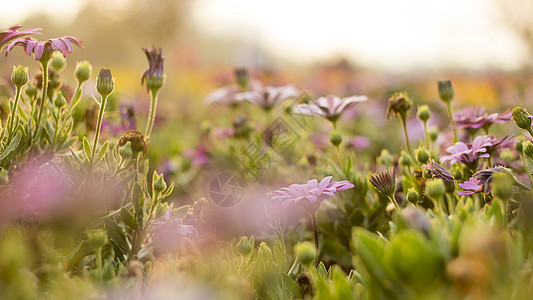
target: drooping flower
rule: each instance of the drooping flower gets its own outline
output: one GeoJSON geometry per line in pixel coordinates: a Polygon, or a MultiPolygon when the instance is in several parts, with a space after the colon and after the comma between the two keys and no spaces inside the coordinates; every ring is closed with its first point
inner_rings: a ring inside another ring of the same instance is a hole
{"type": "Polygon", "coordinates": [[[395,116],[401,119],[405,119],[408,112],[412,105],[412,101],[406,92],[396,92],[390,97],[388,101],[387,114],[387,118],[390,120],[391,116],[395,116]]]}
{"type": "Polygon", "coordinates": [[[450,161],[451,164],[454,164],[458,162],[462,163],[466,165],[472,169],[477,162],[478,158],[484,158],[489,157],[487,150],[488,147],[492,146],[490,136],[479,136],[474,139],[473,144],[466,144],[462,142],[458,142],[453,146],[448,147],[446,150],[451,155],[446,155],[441,158],[442,162],[450,161]]]}
{"type": "Polygon", "coordinates": [[[479,192],[483,192],[483,187],[475,177],[471,177],[469,180],[458,184],[463,190],[456,192],[460,195],[471,195],[479,192]]]}
{"type": "Polygon", "coordinates": [[[360,102],[366,101],[368,98],[365,96],[354,96],[343,98],[342,99],[336,96],[330,95],[324,97],[319,97],[318,99],[309,101],[309,104],[299,104],[294,107],[293,112],[300,114],[314,115],[324,117],[333,122],[335,122],[345,110],[354,104],[360,102]]]}
{"type": "Polygon", "coordinates": [[[42,34],[38,31],[42,30],[39,28],[27,29],[19,31],[18,30],[23,26],[19,25],[18,25],[2,31],[0,31],[0,50],[2,50],[3,46],[15,39],[32,34],[42,34]]]}
{"type": "Polygon", "coordinates": [[[31,37],[26,37],[18,39],[10,43],[6,48],[5,55],[7,56],[12,49],[16,46],[19,45],[23,47],[24,51],[27,55],[33,55],[36,60],[39,60],[43,59],[47,61],[51,58],[51,54],[55,51],[60,51],[65,58],[66,56],[73,51],[73,44],[83,49],[83,42],[75,37],[68,36],[64,36],[58,38],[50,39],[46,41],[39,41],[31,37]]]}
{"type": "Polygon", "coordinates": [[[304,208],[310,212],[316,212],[324,200],[332,196],[337,192],[348,189],[353,188],[353,184],[347,181],[335,181],[331,182],[332,176],[323,178],[319,184],[316,179],[310,180],[305,184],[293,184],[288,187],[269,192],[270,199],[283,207],[285,207],[292,203],[300,203],[304,208]]]}
{"type": "Polygon", "coordinates": [[[263,88],[257,89],[247,92],[242,93],[239,97],[247,100],[267,110],[280,103],[287,99],[295,98],[299,95],[299,91],[295,87],[291,85],[287,85],[283,86],[277,87],[272,87],[268,86],[263,88]]]}
{"type": "Polygon", "coordinates": [[[395,176],[394,167],[390,167],[387,171],[376,174],[369,177],[369,180],[376,189],[380,192],[388,196],[393,197],[396,187],[396,183],[395,176]]]}
{"type": "Polygon", "coordinates": [[[165,80],[164,67],[163,63],[165,59],[162,55],[162,48],[158,48],[156,49],[154,45],[151,51],[147,47],[142,47],[142,49],[146,55],[149,63],[149,67],[144,71],[141,80],[141,84],[144,84],[146,80],[146,88],[154,93],[158,91],[162,86],[165,80]]]}
{"type": "Polygon", "coordinates": [[[441,179],[446,183],[453,183],[454,179],[452,175],[443,167],[434,160],[430,160],[429,164],[423,166],[426,170],[426,171],[430,173],[433,177],[441,179]]]}
{"type": "Polygon", "coordinates": [[[169,250],[175,250],[180,244],[182,238],[192,236],[198,236],[197,230],[191,225],[184,225],[181,219],[174,217],[172,208],[170,208],[165,212],[164,220],[154,221],[152,223],[152,231],[156,245],[164,249],[169,250]]]}
{"type": "Polygon", "coordinates": [[[474,129],[483,128],[487,132],[491,125],[495,123],[503,123],[508,120],[512,118],[511,112],[507,111],[502,114],[501,115],[497,113],[487,114],[483,108],[479,107],[474,108],[472,107],[468,107],[454,114],[454,120],[457,128],[474,129]]]}

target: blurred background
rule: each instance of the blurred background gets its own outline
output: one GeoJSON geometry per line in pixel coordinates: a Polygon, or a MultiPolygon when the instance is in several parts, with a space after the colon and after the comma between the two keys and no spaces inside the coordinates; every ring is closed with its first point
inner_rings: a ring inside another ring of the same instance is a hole
{"type": "MultiPolygon", "coordinates": [[[[84,40],[86,51],[75,51],[69,60],[89,59],[96,69],[105,66],[116,70],[118,90],[128,91],[133,83],[137,83],[146,63],[140,47],[154,45],[163,47],[167,77],[172,84],[166,88],[185,95],[192,93],[205,96],[213,87],[226,83],[232,79],[231,67],[238,65],[250,68],[259,76],[274,76],[274,82],[283,83],[290,81],[302,88],[312,88],[317,94],[336,93],[345,96],[350,93],[371,93],[374,88],[401,85],[405,79],[419,85],[429,78],[429,89],[434,90],[434,79],[449,77],[465,88],[458,90],[458,97],[467,103],[483,100],[493,104],[507,89],[509,72],[524,85],[533,61],[533,22],[530,18],[533,2],[525,0],[473,0],[469,1],[405,0],[352,1],[346,0],[316,1],[292,0],[249,1],[242,0],[20,0],[0,2],[0,27],[5,28],[19,23],[27,28],[39,27],[44,29],[42,39],[70,34],[84,40]],[[198,77],[207,83],[196,85],[198,77]]],[[[29,65],[32,59],[15,50],[9,57],[0,60],[3,73],[10,71],[12,65],[25,59],[29,65]]]]}

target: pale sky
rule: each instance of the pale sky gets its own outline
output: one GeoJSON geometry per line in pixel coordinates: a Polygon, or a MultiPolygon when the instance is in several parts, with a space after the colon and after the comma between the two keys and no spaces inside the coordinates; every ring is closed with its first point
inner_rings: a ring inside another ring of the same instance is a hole
{"type": "MultiPolygon", "coordinates": [[[[307,0],[197,0],[193,7],[193,21],[207,34],[218,36],[232,35],[242,38],[244,43],[267,49],[279,57],[301,63],[341,54],[349,57],[364,65],[400,69],[449,67],[454,66],[473,68],[497,67],[507,69],[519,68],[524,59],[526,48],[498,22],[497,14],[487,0],[331,0],[325,1],[307,0]]],[[[0,26],[5,27],[17,23],[28,13],[28,9],[43,10],[60,16],[77,9],[84,0],[0,0],[0,26]]],[[[62,17],[62,23],[71,21],[62,17]]]]}

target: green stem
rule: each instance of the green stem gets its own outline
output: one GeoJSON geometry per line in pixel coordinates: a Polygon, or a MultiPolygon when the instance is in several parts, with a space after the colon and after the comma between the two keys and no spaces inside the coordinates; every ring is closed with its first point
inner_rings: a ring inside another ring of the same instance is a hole
{"type": "Polygon", "coordinates": [[[14,132],[13,126],[14,120],[18,104],[20,98],[21,92],[22,87],[17,87],[15,100],[14,103],[11,113],[9,124],[9,129],[10,133],[9,136],[11,140],[12,133],[14,132]]]}
{"type": "Polygon", "coordinates": [[[52,145],[54,145],[57,137],[57,134],[59,130],[59,124],[61,113],[61,108],[58,108],[57,112],[57,116],[55,125],[55,129],[54,136],[52,141],[52,145]]]}
{"type": "Polygon", "coordinates": [[[453,119],[451,105],[450,101],[446,101],[446,107],[448,115],[453,130],[454,136],[453,141],[454,145],[458,140],[456,128],[455,123],[453,119]]]}
{"type": "Polygon", "coordinates": [[[35,136],[33,137],[36,137],[38,132],[39,132],[39,128],[44,108],[47,102],[48,86],[48,64],[49,60],[44,60],[46,61],[41,61],[41,63],[43,71],[43,77],[42,86],[43,86],[41,98],[41,104],[36,122],[35,136]]]}
{"type": "Polygon", "coordinates": [[[157,104],[158,96],[158,92],[151,91],[152,98],[150,110],[148,123],[147,124],[146,133],[146,137],[150,137],[153,126],[155,119],[157,104]]]}
{"type": "Polygon", "coordinates": [[[103,268],[102,267],[102,257],[101,252],[102,248],[97,248],[95,252],[96,252],[96,267],[99,269],[103,268]]]}
{"type": "Polygon", "coordinates": [[[99,137],[101,126],[102,121],[108,96],[104,97],[106,98],[102,97],[101,100],[98,121],[95,134],[93,145],[91,158],[94,158],[96,153],[96,149],[99,137]]]}
{"type": "Polygon", "coordinates": [[[406,118],[404,117],[400,117],[401,123],[401,124],[403,128],[407,149],[413,161],[416,161],[416,159],[414,155],[414,153],[411,148],[408,136],[406,125],[406,118]]]}
{"type": "Polygon", "coordinates": [[[427,150],[427,151],[431,151],[430,146],[430,142],[429,135],[427,129],[427,122],[423,122],[424,128],[425,145],[427,150]]]}
{"type": "Polygon", "coordinates": [[[319,249],[319,233],[318,228],[317,217],[316,212],[314,213],[310,213],[311,217],[314,237],[315,248],[317,249],[317,253],[319,249]]]}
{"type": "Polygon", "coordinates": [[[520,154],[521,160],[525,171],[528,175],[528,178],[530,182],[530,184],[533,188],[533,181],[531,177],[531,175],[527,166],[527,164],[524,158],[524,155],[522,154],[520,154]]]}
{"type": "Polygon", "coordinates": [[[79,102],[81,98],[81,83],[78,83],[78,85],[74,96],[68,111],[68,114],[66,115],[71,115],[73,111],[79,102]]]}

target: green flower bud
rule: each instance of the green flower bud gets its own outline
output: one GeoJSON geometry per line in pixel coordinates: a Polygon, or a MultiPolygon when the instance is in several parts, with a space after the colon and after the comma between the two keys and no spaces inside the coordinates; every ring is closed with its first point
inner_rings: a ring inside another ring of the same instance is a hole
{"type": "Polygon", "coordinates": [[[65,98],[61,92],[60,91],[54,101],[54,105],[59,109],[66,105],[66,100],[65,98]]]}
{"type": "Polygon", "coordinates": [[[315,247],[312,243],[308,241],[304,241],[294,246],[294,251],[295,255],[300,262],[305,265],[309,265],[313,263],[317,256],[317,251],[315,247]]]}
{"type": "Polygon", "coordinates": [[[235,247],[238,252],[243,256],[248,256],[252,251],[254,247],[254,238],[253,236],[249,238],[248,238],[244,236],[243,235],[235,247]]]}
{"type": "Polygon", "coordinates": [[[28,81],[28,68],[20,65],[16,67],[13,67],[13,70],[11,79],[13,83],[17,88],[18,89],[22,88],[28,81]]]}
{"type": "Polygon", "coordinates": [[[517,107],[512,110],[512,113],[513,119],[517,127],[527,131],[531,133],[531,120],[527,111],[520,107],[517,107]]]}
{"type": "Polygon", "coordinates": [[[26,86],[25,91],[26,95],[31,99],[35,99],[34,98],[37,92],[37,88],[34,86],[30,84],[31,85],[26,86]]]}
{"type": "Polygon", "coordinates": [[[428,162],[429,158],[429,153],[423,148],[421,147],[416,150],[415,151],[416,156],[418,161],[423,164],[425,164],[428,162]]]}
{"type": "Polygon", "coordinates": [[[113,92],[114,88],[114,80],[109,69],[105,68],[102,68],[97,79],[97,83],[96,86],[97,90],[102,97],[102,98],[106,98],[107,97],[113,92]]]}
{"type": "Polygon", "coordinates": [[[434,176],[426,170],[423,170],[422,174],[425,179],[430,179],[434,176]]]}
{"type": "Polygon", "coordinates": [[[269,247],[265,242],[261,242],[258,249],[257,254],[258,252],[258,260],[265,259],[271,259],[272,255],[272,251],[269,247]]]}
{"type": "Polygon", "coordinates": [[[79,83],[80,84],[86,81],[91,77],[92,71],[92,66],[88,61],[84,60],[85,61],[78,62],[76,67],[75,74],[76,77],[79,83]]]}
{"type": "Polygon", "coordinates": [[[454,97],[454,90],[450,80],[445,80],[441,81],[437,81],[438,91],[439,97],[443,102],[447,102],[451,101],[454,97]]]}
{"type": "Polygon", "coordinates": [[[154,176],[155,180],[153,180],[153,187],[154,191],[159,192],[160,192],[164,191],[167,187],[167,185],[162,174],[159,176],[157,176],[157,174],[154,170],[154,176]]]}
{"type": "Polygon", "coordinates": [[[522,143],[523,153],[529,157],[533,159],[533,143],[532,145],[531,141],[528,140],[522,143]]]}
{"type": "Polygon", "coordinates": [[[249,73],[247,69],[242,67],[235,67],[234,69],[234,73],[236,80],[237,83],[242,90],[246,90],[248,85],[249,79],[249,73]]]}
{"type": "Polygon", "coordinates": [[[63,71],[66,66],[66,60],[60,52],[54,52],[50,61],[50,66],[58,73],[62,71],[63,71]]]}
{"type": "Polygon", "coordinates": [[[125,160],[127,160],[133,157],[133,152],[132,148],[131,143],[130,141],[127,141],[124,145],[119,148],[119,155],[125,160]]]}
{"type": "MultiPolygon", "coordinates": [[[[499,157],[500,161],[513,161],[515,158],[515,153],[510,149],[505,149],[501,151],[499,157]]],[[[516,148],[516,145],[515,146],[516,148]]],[[[521,149],[522,151],[522,148],[521,149]]]]}
{"type": "Polygon", "coordinates": [[[433,199],[438,200],[442,198],[442,197],[445,193],[445,186],[443,180],[439,178],[440,179],[435,179],[427,181],[425,190],[428,196],[433,199]]]}
{"type": "Polygon", "coordinates": [[[432,142],[436,141],[438,137],[439,133],[439,132],[438,128],[434,127],[432,127],[428,129],[428,134],[431,141],[432,142]]]}
{"type": "Polygon", "coordinates": [[[406,152],[402,150],[401,153],[401,155],[399,159],[399,163],[403,166],[408,167],[412,165],[412,160],[409,154],[406,152]]]}
{"type": "Polygon", "coordinates": [[[87,243],[95,249],[100,249],[107,244],[108,240],[108,236],[106,231],[102,229],[94,229],[96,230],[92,230],[87,233],[87,243]]]}
{"type": "Polygon", "coordinates": [[[523,153],[523,146],[522,141],[521,141],[517,139],[514,144],[514,148],[521,154],[523,153]]]}
{"type": "Polygon", "coordinates": [[[409,97],[406,92],[396,92],[389,98],[388,103],[387,114],[387,118],[389,118],[393,115],[400,118],[405,118],[407,115],[407,113],[411,107],[412,103],[411,99],[409,97]]]}
{"type": "Polygon", "coordinates": [[[420,105],[422,106],[418,106],[417,113],[417,117],[424,123],[428,121],[431,115],[431,113],[428,105],[420,105]]]}
{"type": "Polygon", "coordinates": [[[506,172],[494,172],[492,175],[492,180],[490,185],[493,195],[497,197],[502,200],[507,201],[512,197],[513,193],[513,189],[514,181],[510,174],[506,172]]]}
{"type": "Polygon", "coordinates": [[[335,147],[339,146],[342,142],[343,139],[341,134],[339,132],[335,131],[332,131],[330,135],[330,141],[335,147]]]}
{"type": "Polygon", "coordinates": [[[407,200],[411,203],[415,204],[419,201],[420,197],[418,192],[413,188],[410,188],[408,191],[407,196],[407,200]]]}
{"type": "Polygon", "coordinates": [[[392,157],[390,153],[387,149],[382,149],[380,156],[378,158],[378,163],[383,165],[387,167],[387,168],[391,166],[392,161],[392,157]]]}

